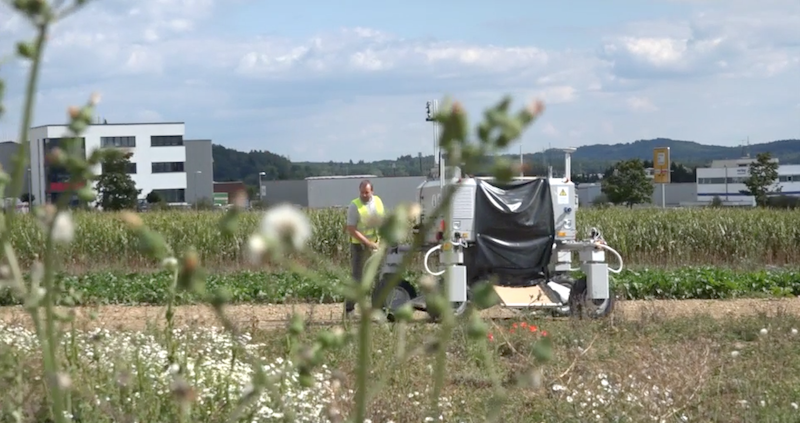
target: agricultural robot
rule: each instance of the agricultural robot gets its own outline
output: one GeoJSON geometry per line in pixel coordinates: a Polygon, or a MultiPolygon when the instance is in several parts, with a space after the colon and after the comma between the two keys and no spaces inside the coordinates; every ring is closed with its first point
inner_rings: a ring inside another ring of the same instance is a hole
{"type": "Polygon", "coordinates": [[[429,178],[418,187],[418,200],[423,209],[419,221],[432,213],[442,198],[445,186],[455,186],[456,190],[449,211],[430,233],[425,234],[424,249],[415,251],[408,245],[397,245],[389,248],[373,294],[373,304],[392,317],[392,311],[410,301],[416,310],[425,311],[434,319],[438,318],[432,310],[427,310],[425,299],[406,279],[384,295],[386,300],[380,307],[376,302],[393,274],[397,272],[405,254],[423,254],[424,271],[446,286],[450,304],[457,316],[464,312],[471,297],[471,289],[479,282],[490,282],[503,307],[519,311],[549,311],[557,315],[578,315],[599,318],[607,316],[614,308],[614,297],[609,284],[609,272],[618,273],[622,270],[622,257],[608,245],[594,227],[588,239],[577,239],[576,214],[578,203],[574,184],[571,180],[571,155],[576,149],[565,149],[565,177],[534,177],[516,177],[504,184],[490,177],[474,177],[462,174],[458,167],[444,167],[444,158],[440,156],[439,174],[429,178]],[[606,251],[617,257],[618,267],[613,269],[606,261],[606,251]],[[438,256],[440,267],[431,268],[432,255],[438,256]],[[586,275],[576,279],[571,273],[581,270],[586,275]],[[579,267],[573,267],[574,255],[578,255],[579,267]]]}

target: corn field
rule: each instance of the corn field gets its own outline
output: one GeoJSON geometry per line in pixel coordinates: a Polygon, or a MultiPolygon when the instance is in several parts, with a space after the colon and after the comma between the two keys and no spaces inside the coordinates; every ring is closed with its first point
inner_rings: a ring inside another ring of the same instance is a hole
{"type": "MultiPolygon", "coordinates": [[[[586,236],[591,227],[597,227],[611,246],[620,252],[627,266],[654,266],[713,265],[737,267],[792,264],[800,261],[800,211],[753,209],[636,209],[611,208],[607,209],[579,209],[577,223],[582,236],[586,236]]],[[[260,214],[253,212],[244,213],[236,235],[226,237],[220,233],[218,221],[222,214],[212,211],[158,211],[140,214],[145,223],[163,235],[175,251],[179,252],[191,246],[196,248],[204,262],[212,269],[236,268],[245,264],[243,248],[246,238],[258,226],[260,214]]],[[[72,244],[61,248],[65,267],[69,269],[86,269],[111,268],[136,270],[153,265],[137,252],[135,239],[121,223],[119,215],[112,213],[82,212],[75,214],[76,238],[72,244]]],[[[347,263],[348,241],[344,231],[345,210],[307,210],[315,232],[311,247],[318,257],[330,263],[347,263]]],[[[17,219],[12,230],[12,242],[21,261],[28,264],[43,252],[43,233],[30,215],[17,219]]]]}

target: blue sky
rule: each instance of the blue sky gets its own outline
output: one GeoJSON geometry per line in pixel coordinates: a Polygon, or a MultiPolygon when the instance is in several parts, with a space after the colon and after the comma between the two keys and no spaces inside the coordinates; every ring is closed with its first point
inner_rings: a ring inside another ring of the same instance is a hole
{"type": "MultiPolygon", "coordinates": [[[[111,122],[185,121],[189,138],[211,138],[216,143],[241,150],[265,149],[298,160],[329,161],[391,159],[403,154],[432,153],[431,127],[424,122],[425,101],[450,96],[463,102],[473,118],[503,95],[511,94],[519,105],[539,97],[548,109],[522,139],[523,150],[530,153],[548,147],[619,143],[658,137],[692,140],[706,144],[737,145],[749,136],[752,143],[800,137],[800,2],[793,0],[610,0],[462,2],[368,2],[360,0],[288,2],[244,0],[94,0],[83,10],[57,25],[50,39],[34,123],[63,123],[67,106],[84,102],[93,91],[103,95],[98,113],[111,122]]],[[[3,101],[9,111],[0,121],[0,139],[16,138],[25,68],[17,60],[0,66],[9,91],[3,101]]],[[[13,41],[30,37],[33,32],[0,1],[0,56],[13,53],[13,41]]]]}

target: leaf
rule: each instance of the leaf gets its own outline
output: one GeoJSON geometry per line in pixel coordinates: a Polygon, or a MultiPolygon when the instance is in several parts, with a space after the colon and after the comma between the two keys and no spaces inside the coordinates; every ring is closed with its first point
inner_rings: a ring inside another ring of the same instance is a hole
{"type": "Polygon", "coordinates": [[[549,336],[543,336],[533,344],[531,351],[535,359],[543,363],[549,362],[553,356],[553,347],[551,339],[549,336]]]}

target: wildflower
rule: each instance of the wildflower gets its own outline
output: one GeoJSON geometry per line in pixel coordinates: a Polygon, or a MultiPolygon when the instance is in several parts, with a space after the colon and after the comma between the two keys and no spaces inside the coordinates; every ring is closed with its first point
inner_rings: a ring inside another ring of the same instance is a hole
{"type": "Polygon", "coordinates": [[[59,372],[55,374],[54,379],[53,379],[59,388],[63,390],[67,390],[72,386],[72,382],[70,377],[67,373],[59,372]]]}
{"type": "Polygon", "coordinates": [[[494,340],[494,338],[492,334],[490,333],[488,333],[487,337],[490,342],[494,340]]]}
{"type": "Polygon", "coordinates": [[[767,335],[768,331],[766,328],[763,328],[760,330],[760,334],[763,336],[767,335]]]}
{"type": "Polygon", "coordinates": [[[261,227],[261,233],[267,241],[271,242],[284,243],[296,250],[301,250],[312,236],[312,228],[307,216],[301,211],[289,204],[283,204],[274,207],[267,211],[262,218],[261,227]]]}
{"type": "Polygon", "coordinates": [[[250,263],[254,264],[258,264],[260,261],[262,256],[266,250],[266,244],[263,237],[257,234],[252,234],[248,240],[246,251],[247,258],[250,263]]]}
{"type": "Polygon", "coordinates": [[[798,331],[796,328],[792,328],[790,331],[791,335],[797,335],[798,331]]]}
{"type": "Polygon", "coordinates": [[[416,202],[414,202],[409,205],[408,210],[408,214],[410,219],[415,219],[419,218],[421,214],[421,209],[422,211],[420,204],[416,202]]]}
{"type": "Polygon", "coordinates": [[[539,115],[544,111],[545,107],[542,101],[538,100],[536,100],[529,104],[527,108],[530,113],[534,116],[538,116],[539,115]]]}
{"type": "Polygon", "coordinates": [[[177,268],[178,264],[178,260],[174,257],[166,257],[162,262],[162,267],[170,271],[174,271],[177,268]]]}
{"type": "Polygon", "coordinates": [[[54,242],[67,243],[72,241],[74,237],[74,224],[69,211],[62,211],[57,214],[54,221],[52,235],[54,242]]]}
{"type": "Polygon", "coordinates": [[[144,224],[142,220],[136,213],[128,211],[123,211],[121,214],[121,218],[126,224],[129,228],[133,230],[137,230],[141,228],[144,224]]]}
{"type": "Polygon", "coordinates": [[[547,331],[543,331],[542,330],[541,335],[544,337],[548,336],[548,332],[547,331]]]}

